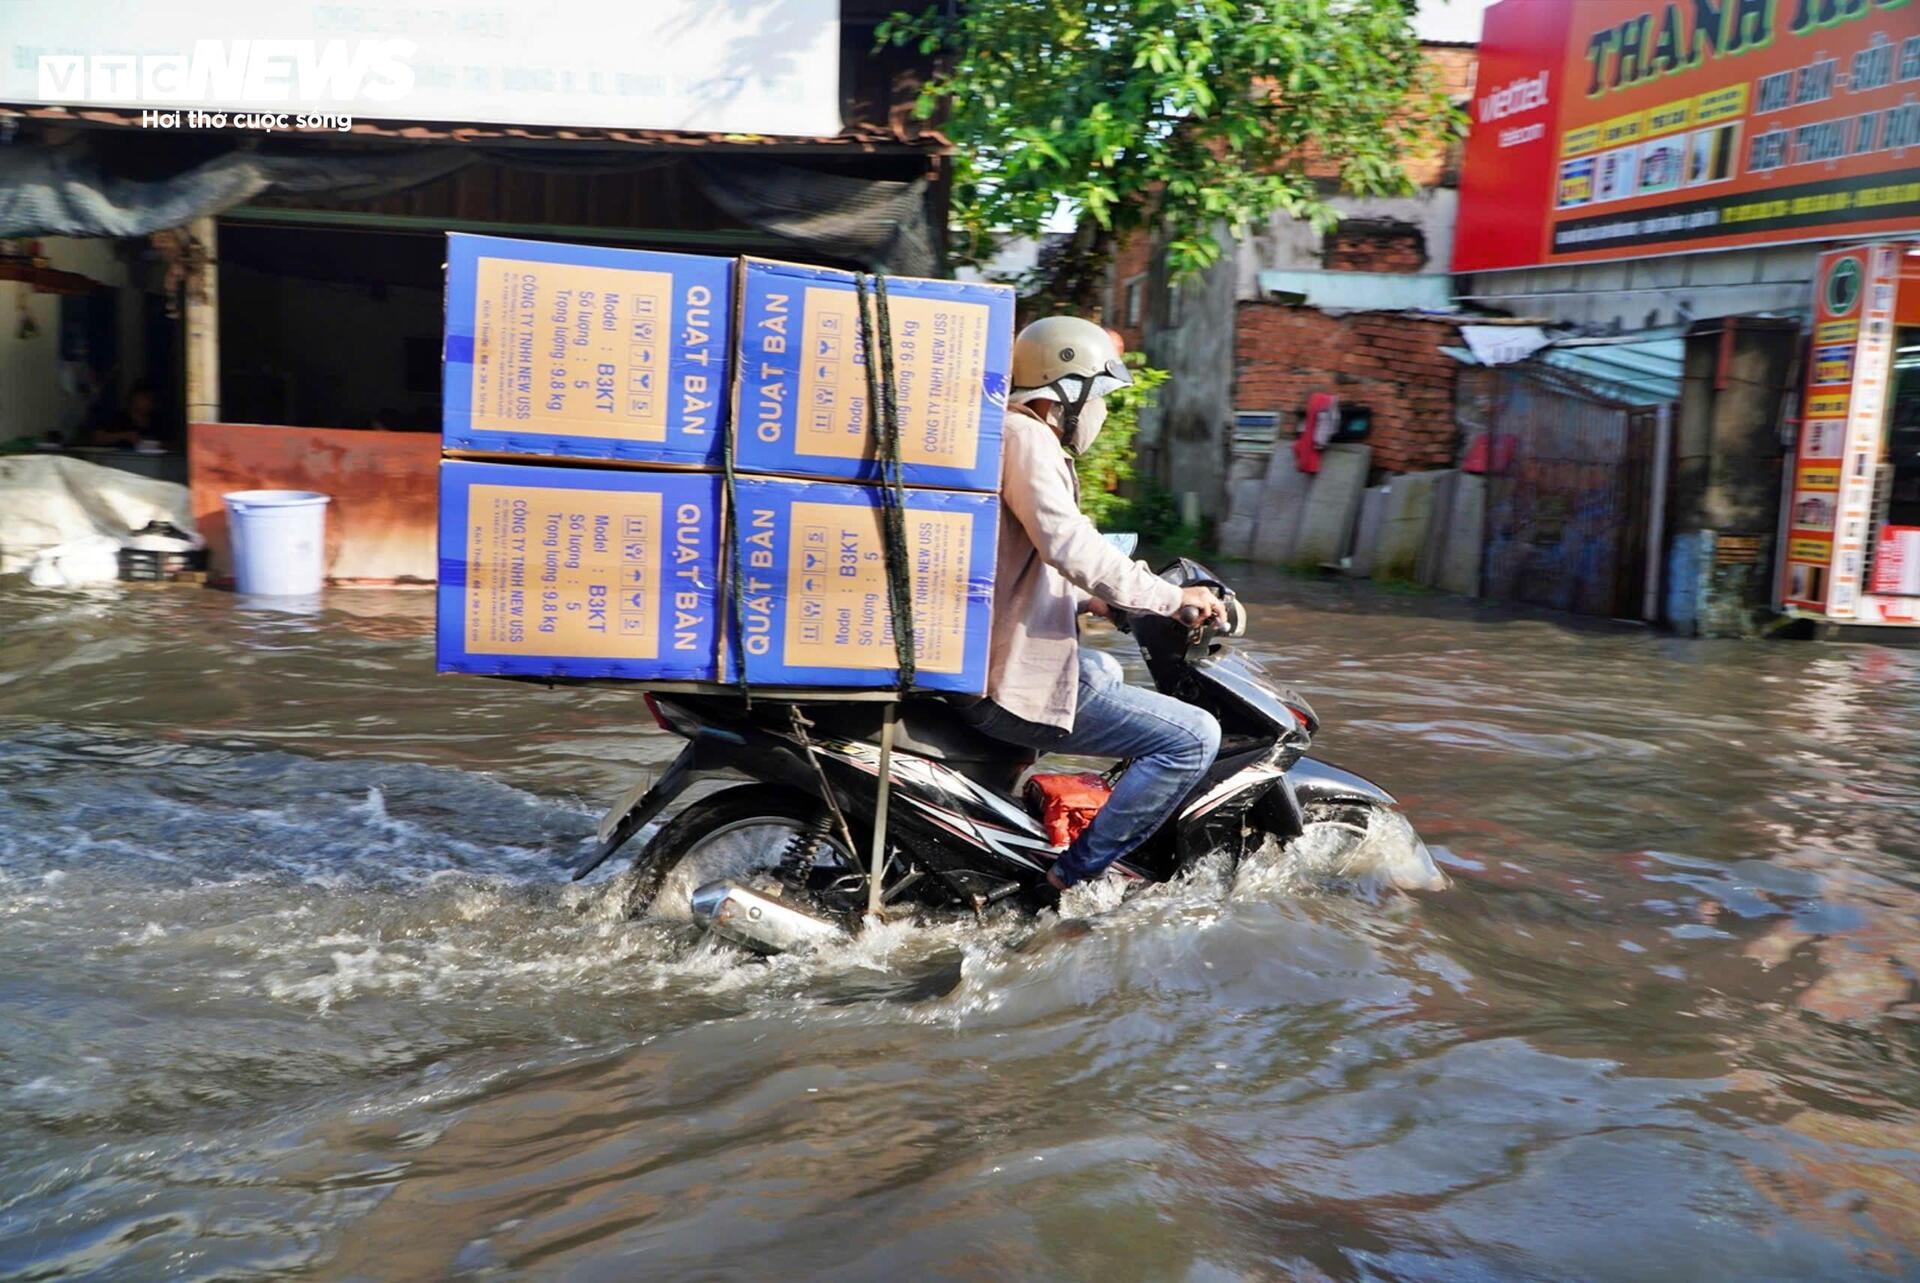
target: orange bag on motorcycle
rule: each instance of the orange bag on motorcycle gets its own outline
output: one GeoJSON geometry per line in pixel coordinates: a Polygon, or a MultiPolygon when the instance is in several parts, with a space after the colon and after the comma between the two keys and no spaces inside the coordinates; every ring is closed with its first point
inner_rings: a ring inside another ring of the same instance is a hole
{"type": "Polygon", "coordinates": [[[1027,805],[1041,820],[1049,841],[1057,846],[1066,846],[1088,826],[1108,798],[1111,792],[1101,775],[1089,773],[1073,774],[1037,774],[1029,778],[1025,792],[1027,805]]]}

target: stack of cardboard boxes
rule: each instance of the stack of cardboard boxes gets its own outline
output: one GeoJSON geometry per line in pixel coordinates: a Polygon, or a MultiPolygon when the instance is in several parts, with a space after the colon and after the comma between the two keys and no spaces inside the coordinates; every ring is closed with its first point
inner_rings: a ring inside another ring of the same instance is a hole
{"type": "MultiPolygon", "coordinates": [[[[454,235],[449,239],[440,525],[439,665],[442,672],[731,684],[742,676],[756,688],[893,688],[899,678],[881,535],[881,495],[855,279],[850,273],[785,264],[454,235]],[[732,433],[736,480],[730,491],[722,476],[724,433],[732,433]]],[[[984,689],[1013,300],[1005,287],[889,277],[888,284],[918,689],[976,694],[984,689]]]]}

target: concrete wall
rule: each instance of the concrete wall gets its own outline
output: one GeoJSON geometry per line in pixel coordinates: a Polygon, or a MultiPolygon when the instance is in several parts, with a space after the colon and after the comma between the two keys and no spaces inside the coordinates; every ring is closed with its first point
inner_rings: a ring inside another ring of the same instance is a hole
{"type": "MultiPolygon", "coordinates": [[[[1330,202],[1343,218],[1404,223],[1419,229],[1425,242],[1427,261],[1421,271],[1445,273],[1450,263],[1458,205],[1457,189],[1437,186],[1400,198],[1333,197],[1330,202]]],[[[1261,298],[1257,277],[1262,270],[1323,270],[1324,237],[1308,223],[1278,214],[1263,228],[1254,229],[1235,246],[1236,297],[1242,301],[1261,298]]]]}
{"type": "Polygon", "coordinates": [[[1201,277],[1170,289],[1161,271],[1150,280],[1149,300],[1153,321],[1143,343],[1150,364],[1170,371],[1171,379],[1159,389],[1157,403],[1142,420],[1142,442],[1148,449],[1145,472],[1177,495],[1195,495],[1203,513],[1224,515],[1228,443],[1231,433],[1234,354],[1235,270],[1232,261],[1225,258],[1201,277]]]}
{"type": "Polygon", "coordinates": [[[437,576],[437,480],[441,445],[438,435],[250,424],[192,424],[189,431],[189,480],[194,518],[209,547],[210,572],[217,580],[231,576],[230,541],[222,494],[237,490],[280,488],[318,491],[333,497],[327,513],[326,573],[331,583],[433,583],[437,576]]]}
{"type": "MultiPolygon", "coordinates": [[[[51,429],[69,437],[82,425],[88,406],[87,397],[64,388],[59,358],[61,295],[33,293],[25,283],[0,282],[0,441],[24,435],[39,437],[51,429]],[[21,316],[19,299],[23,296],[37,332],[27,339],[19,336],[21,316]]],[[[128,387],[146,374],[142,325],[144,296],[116,251],[116,242],[106,240],[48,237],[37,242],[52,268],[77,273],[115,289],[119,371],[105,401],[111,411],[122,405],[128,387]]]]}
{"type": "Polygon", "coordinates": [[[1695,576],[1693,584],[1673,583],[1669,593],[1670,622],[1682,633],[1741,635],[1753,632],[1770,607],[1784,455],[1780,414],[1802,335],[1796,323],[1780,320],[1746,319],[1699,323],[1689,332],[1674,444],[1668,564],[1673,577],[1695,576]]]}
{"type": "Polygon", "coordinates": [[[1801,316],[1810,310],[1814,261],[1831,243],[1657,257],[1620,262],[1517,269],[1460,276],[1457,283],[1461,299],[1513,314],[1580,326],[1595,332],[1623,332],[1731,315],[1801,316]]]}
{"type": "Polygon", "coordinates": [[[1676,530],[1710,528],[1738,534],[1774,533],[1779,511],[1780,462],[1786,450],[1782,440],[1781,409],[1802,337],[1798,326],[1786,321],[1750,319],[1697,324],[1688,335],[1674,454],[1673,519],[1676,530]]]}

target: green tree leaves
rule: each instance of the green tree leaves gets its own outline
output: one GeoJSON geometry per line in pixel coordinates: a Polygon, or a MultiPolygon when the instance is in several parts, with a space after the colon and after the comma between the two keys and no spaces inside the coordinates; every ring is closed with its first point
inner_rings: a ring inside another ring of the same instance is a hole
{"type": "Polygon", "coordinates": [[[1215,230],[1259,224],[1278,210],[1328,226],[1334,219],[1326,198],[1335,184],[1368,196],[1409,191],[1402,160],[1444,147],[1464,124],[1437,88],[1413,32],[1406,0],[969,0],[954,13],[897,14],[880,28],[881,41],[941,51],[945,65],[920,98],[923,115],[946,114],[942,126],[957,145],[951,229],[960,258],[979,263],[1008,235],[1036,235],[1062,200],[1097,226],[1097,258],[1127,233],[1150,225],[1164,228],[1168,267],[1176,279],[1202,271],[1222,255],[1215,230]]]}
{"type": "Polygon", "coordinates": [[[1093,444],[1074,461],[1080,485],[1080,508],[1102,529],[1128,529],[1134,501],[1122,493],[1123,484],[1135,479],[1135,443],[1141,410],[1153,403],[1157,388],[1169,378],[1168,371],[1146,366],[1142,355],[1130,352],[1125,358],[1133,373],[1132,386],[1116,389],[1106,396],[1107,418],[1093,444]]]}

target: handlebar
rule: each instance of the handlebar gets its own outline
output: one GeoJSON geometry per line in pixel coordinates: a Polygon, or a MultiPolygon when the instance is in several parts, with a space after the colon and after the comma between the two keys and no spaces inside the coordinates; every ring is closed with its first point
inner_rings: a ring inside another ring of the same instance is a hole
{"type": "Polygon", "coordinates": [[[1235,638],[1245,636],[1249,620],[1246,609],[1237,597],[1229,596],[1223,600],[1228,618],[1228,625],[1225,631],[1227,635],[1235,638]]]}
{"type": "MultiPolygon", "coordinates": [[[[1226,618],[1225,626],[1215,626],[1216,635],[1239,637],[1245,635],[1247,623],[1247,613],[1236,596],[1221,588],[1220,598],[1226,618]]],[[[1180,609],[1174,618],[1187,628],[1198,628],[1207,617],[1198,607],[1188,606],[1180,609]]]]}
{"type": "MultiPolygon", "coordinates": [[[[1245,635],[1248,622],[1247,611],[1236,596],[1224,592],[1221,599],[1227,615],[1227,625],[1223,628],[1216,627],[1213,631],[1215,636],[1240,637],[1245,635]]],[[[1203,613],[1197,607],[1182,607],[1172,618],[1183,627],[1198,632],[1203,622],[1203,613]]],[[[1133,633],[1134,613],[1118,607],[1109,607],[1109,620],[1122,633],[1129,634],[1133,633]]]]}
{"type": "MultiPolygon", "coordinates": [[[[1244,638],[1246,634],[1246,608],[1227,586],[1208,580],[1208,585],[1219,594],[1219,602],[1227,611],[1227,625],[1212,627],[1212,635],[1216,638],[1244,638]]],[[[1199,641],[1206,630],[1206,619],[1199,607],[1184,605],[1169,618],[1194,634],[1191,641],[1199,641]]],[[[1109,604],[1106,617],[1122,634],[1131,634],[1135,620],[1135,612],[1109,604]]]]}

